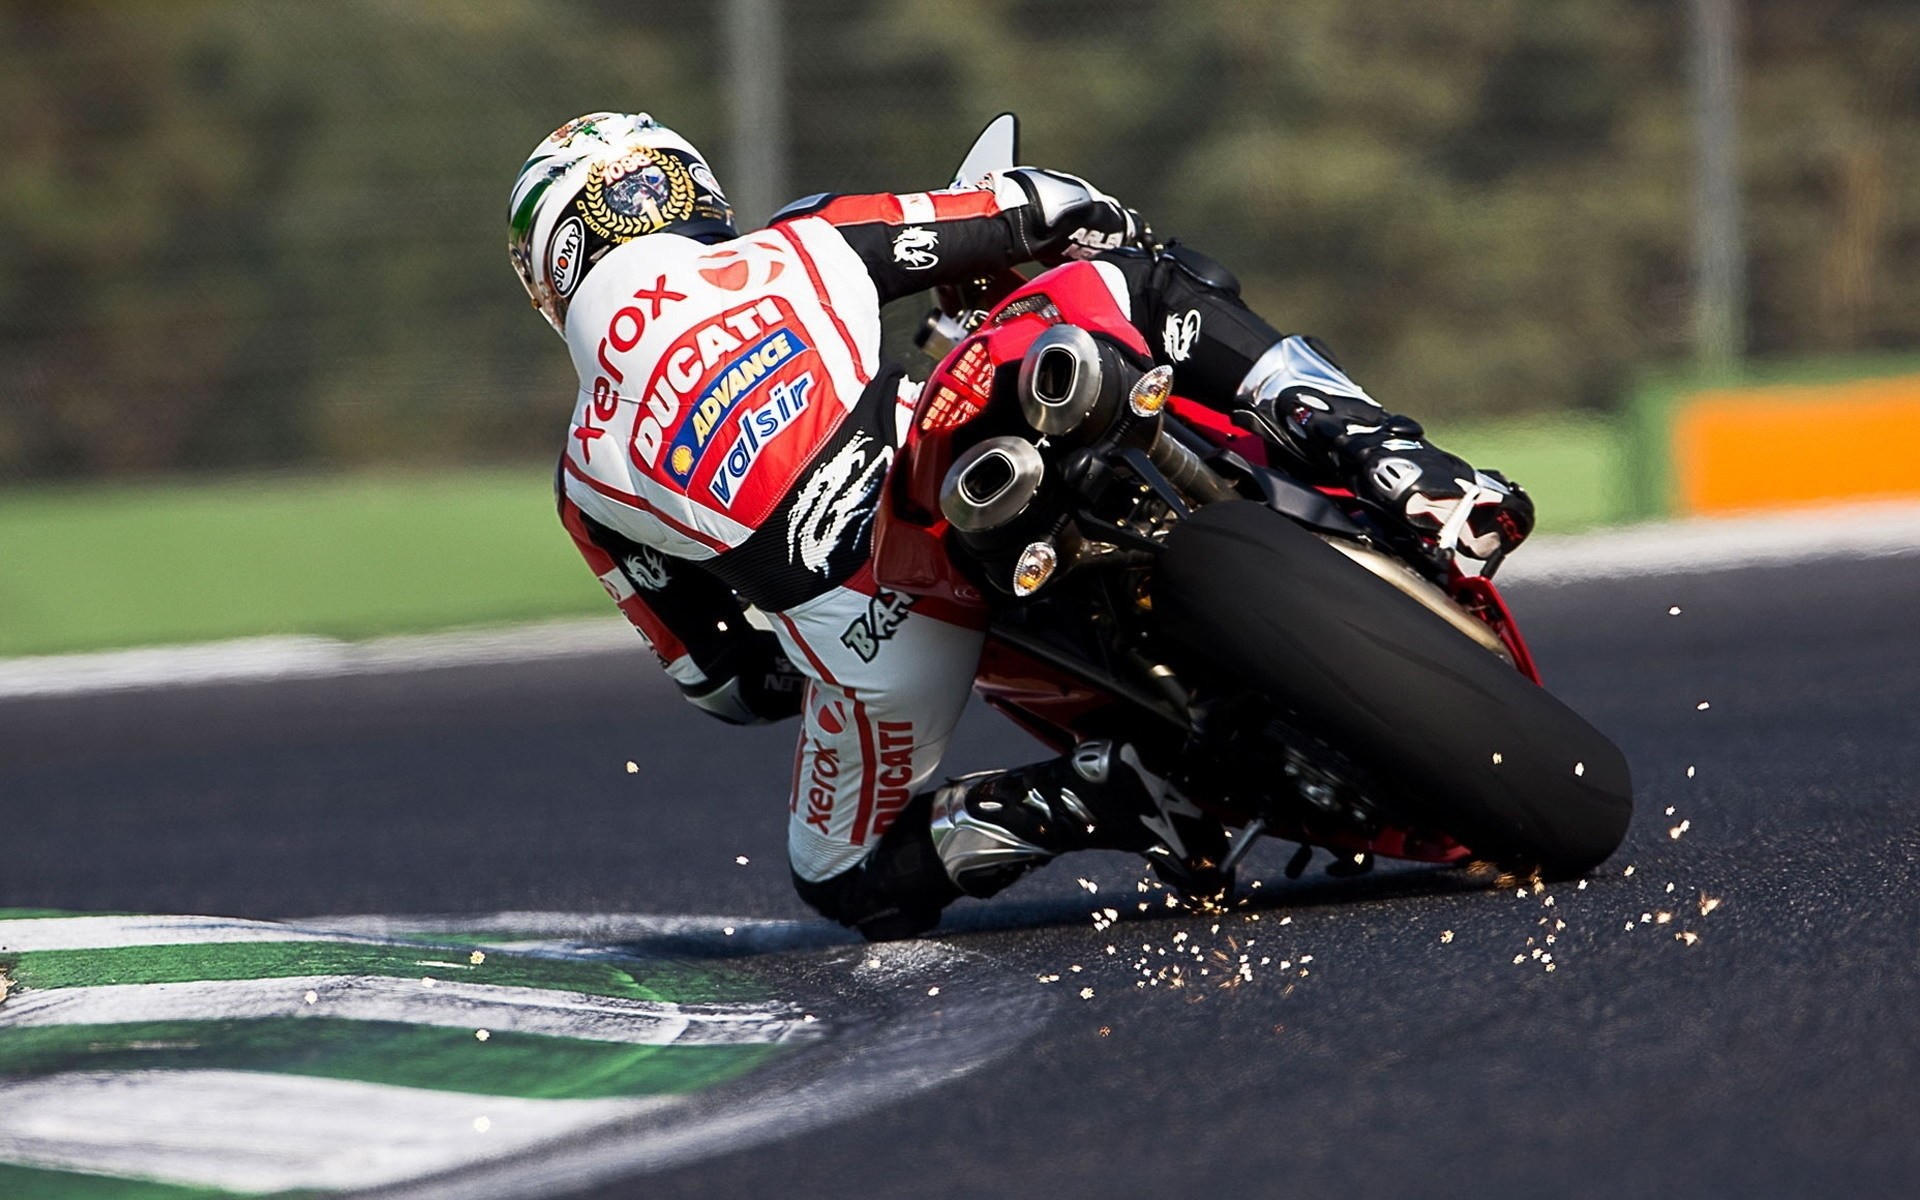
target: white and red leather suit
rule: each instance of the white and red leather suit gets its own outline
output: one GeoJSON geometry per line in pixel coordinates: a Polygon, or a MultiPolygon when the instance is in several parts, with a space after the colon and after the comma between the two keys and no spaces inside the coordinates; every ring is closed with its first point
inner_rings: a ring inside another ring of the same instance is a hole
{"type": "Polygon", "coordinates": [[[1192,251],[1131,252],[1135,218],[1076,179],[1022,168],[967,191],[812,198],[789,208],[767,228],[718,243],[658,232],[613,247],[582,279],[563,325],[580,386],[560,470],[560,515],[593,571],[693,703],[736,723],[802,715],[789,795],[788,852],[800,893],[821,910],[874,936],[899,936],[927,927],[958,892],[929,839],[924,802],[877,856],[882,838],[934,773],[969,694],[984,634],[966,613],[876,587],[867,557],[876,495],[912,412],[900,369],[880,362],[880,307],[890,300],[1029,262],[1107,251],[1081,269],[1097,272],[1187,395],[1265,408],[1296,441],[1302,466],[1366,487],[1384,453],[1398,472],[1376,485],[1396,506],[1434,483],[1456,499],[1472,468],[1421,441],[1418,424],[1389,415],[1357,389],[1345,395],[1305,386],[1286,365],[1302,351],[1240,302],[1230,273],[1192,251]],[[771,637],[748,624],[742,600],[771,618],[771,637]]]}
{"type": "Polygon", "coordinates": [[[767,706],[755,689],[778,685],[767,659],[754,653],[740,598],[766,612],[787,658],[805,677],[803,727],[793,765],[788,842],[792,869],[802,882],[824,881],[857,865],[936,767],[969,693],[983,634],[959,613],[877,589],[865,560],[874,498],[911,411],[900,370],[880,363],[880,307],[890,299],[1027,261],[1046,251],[1020,193],[1003,180],[999,189],[822,198],[745,236],[711,245],[667,233],[645,236],[612,249],[583,280],[566,316],[564,332],[580,384],[560,472],[562,518],[594,572],[682,689],[712,711],[745,721],[767,706]]]}

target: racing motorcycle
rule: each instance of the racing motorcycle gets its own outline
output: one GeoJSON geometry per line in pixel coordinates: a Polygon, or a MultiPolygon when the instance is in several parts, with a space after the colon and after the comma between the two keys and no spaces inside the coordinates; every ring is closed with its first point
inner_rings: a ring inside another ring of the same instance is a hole
{"type": "MultiPolygon", "coordinates": [[[[1097,736],[1126,740],[1205,819],[1234,832],[1221,857],[1162,877],[1191,884],[1195,867],[1223,888],[1258,837],[1271,835],[1300,845],[1287,873],[1297,876],[1317,846],[1335,853],[1335,874],[1365,871],[1380,857],[1431,863],[1482,861],[1557,878],[1582,874],[1604,861],[1623,840],[1632,808],[1626,759],[1604,735],[1544,689],[1519,628],[1490,577],[1498,561],[1470,571],[1451,553],[1458,524],[1422,538],[1345,489],[1307,483],[1291,466],[1286,436],[1253,410],[1224,414],[1179,395],[1091,263],[1069,263],[1027,279],[1014,272],[942,293],[922,341],[938,357],[885,486],[875,528],[875,575],[882,587],[979,611],[989,632],[975,687],[987,703],[1057,751],[1097,736]]],[[[1014,163],[1016,127],[1010,114],[991,124],[962,164],[956,183],[1014,163]]],[[[1309,384],[1353,388],[1340,369],[1299,339],[1290,364],[1309,384]]]]}

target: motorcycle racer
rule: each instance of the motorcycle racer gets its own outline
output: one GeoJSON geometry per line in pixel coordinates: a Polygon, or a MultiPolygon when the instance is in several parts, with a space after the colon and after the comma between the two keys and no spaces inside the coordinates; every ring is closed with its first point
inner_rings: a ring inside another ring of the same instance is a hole
{"type": "Polygon", "coordinates": [[[1425,443],[1419,424],[1381,409],[1310,339],[1284,337],[1239,302],[1237,285],[1219,265],[1187,248],[1155,249],[1139,216],[1075,176],[1026,166],[994,172],[975,186],[926,193],[809,196],[742,236],[714,173],[692,144],[644,114],[593,113],[565,124],[534,149],[510,194],[510,258],[536,309],[564,337],[580,383],[557,478],[560,517],[593,571],[691,703],[737,725],[802,716],[789,799],[789,858],[798,892],[816,909],[877,939],[928,929],[959,894],[989,895],[1063,851],[1100,847],[1140,852],[1175,881],[1197,881],[1219,856],[1218,832],[1121,743],[1091,742],[1049,763],[969,777],[926,791],[969,693],[985,633],[972,613],[878,587],[867,545],[879,488],[914,409],[901,367],[880,361],[880,307],[894,299],[1032,262],[1087,260],[1153,346],[1186,395],[1259,413],[1296,452],[1302,472],[1346,484],[1419,529],[1482,560],[1498,559],[1532,528],[1526,493],[1425,443]],[[748,621],[747,604],[770,619],[770,633],[748,621]]]}

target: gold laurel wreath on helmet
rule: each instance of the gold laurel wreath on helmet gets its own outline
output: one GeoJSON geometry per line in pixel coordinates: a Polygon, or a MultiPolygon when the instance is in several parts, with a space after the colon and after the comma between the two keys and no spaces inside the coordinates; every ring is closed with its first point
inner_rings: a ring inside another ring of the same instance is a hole
{"type": "Polygon", "coordinates": [[[590,169],[579,204],[583,217],[596,234],[609,239],[624,241],[656,231],[671,222],[683,219],[691,214],[694,204],[696,184],[687,166],[676,157],[665,153],[637,150],[609,163],[596,163],[590,169]],[[644,214],[630,215],[614,211],[604,200],[605,172],[612,166],[625,164],[636,156],[643,156],[662,171],[668,182],[668,196],[657,221],[644,214]]]}

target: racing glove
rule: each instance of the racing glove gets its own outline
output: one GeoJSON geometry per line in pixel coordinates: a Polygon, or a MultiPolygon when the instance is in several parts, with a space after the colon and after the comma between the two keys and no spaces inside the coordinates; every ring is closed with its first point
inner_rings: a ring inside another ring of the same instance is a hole
{"type": "Polygon", "coordinates": [[[772,633],[757,629],[728,650],[708,671],[706,681],[698,685],[681,688],[690,703],[720,720],[733,725],[769,724],[800,714],[806,679],[791,663],[777,639],[772,633]]]}
{"type": "Polygon", "coordinates": [[[1021,248],[1040,262],[1068,258],[1090,259],[1103,252],[1127,246],[1144,246],[1152,236],[1142,216],[1075,175],[1038,168],[1019,167],[1003,172],[1001,178],[1016,185],[1024,197],[1026,214],[1016,226],[1023,243],[1021,248]]]}

